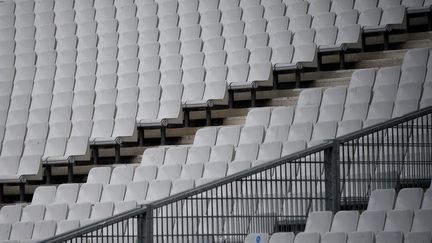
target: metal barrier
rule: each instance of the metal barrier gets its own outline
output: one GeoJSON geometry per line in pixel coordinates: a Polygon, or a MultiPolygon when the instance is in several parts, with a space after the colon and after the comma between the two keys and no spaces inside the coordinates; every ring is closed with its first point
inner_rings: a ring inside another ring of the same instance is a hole
{"type": "Polygon", "coordinates": [[[274,161],[264,163],[251,169],[247,170],[150,204],[140,208],[50,239],[46,242],[80,242],[84,240],[91,242],[242,242],[247,234],[256,232],[301,231],[309,211],[330,210],[336,212],[342,208],[361,209],[365,207],[371,191],[378,188],[396,188],[428,185],[432,177],[432,165],[431,161],[432,151],[432,107],[335,139],[314,147],[274,161]]]}

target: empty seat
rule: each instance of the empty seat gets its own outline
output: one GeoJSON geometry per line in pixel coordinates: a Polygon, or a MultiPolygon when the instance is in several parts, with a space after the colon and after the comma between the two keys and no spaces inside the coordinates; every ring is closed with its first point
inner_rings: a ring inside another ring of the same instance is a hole
{"type": "Polygon", "coordinates": [[[250,69],[250,66],[247,64],[238,64],[229,67],[229,72],[228,72],[226,80],[227,82],[230,86],[233,85],[233,87],[236,83],[239,84],[239,83],[243,84],[247,82],[248,82],[248,78],[250,69]]]}
{"type": "MultiPolygon", "coordinates": [[[[232,23],[231,23],[224,26],[224,29],[222,35],[227,39],[232,37],[239,36],[243,35],[245,27],[245,23],[241,21],[236,22],[232,23]]],[[[226,47],[225,48],[226,50],[226,47]]]]}
{"type": "Polygon", "coordinates": [[[432,103],[432,99],[431,95],[428,95],[432,92],[430,92],[432,89],[432,85],[429,85],[427,82],[424,86],[422,96],[420,103],[420,108],[423,108],[428,106],[432,103]]]}
{"type": "Polygon", "coordinates": [[[411,232],[430,232],[432,227],[432,223],[430,219],[432,211],[430,210],[425,210],[416,210],[415,213],[412,225],[411,232]]]}
{"type": "Polygon", "coordinates": [[[45,213],[45,206],[43,205],[29,205],[25,207],[24,207],[22,211],[21,220],[19,221],[24,222],[33,222],[41,220],[43,220],[45,213]]]}
{"type": "Polygon", "coordinates": [[[198,1],[179,1],[178,12],[180,14],[182,14],[197,11],[198,7],[198,1]]]}
{"type": "MultiPolygon", "coordinates": [[[[344,114],[342,119],[343,121],[354,120],[361,120],[361,121],[365,120],[368,112],[368,108],[369,108],[368,102],[364,102],[362,103],[355,103],[346,105],[345,108],[344,114]]],[[[369,94],[370,96],[370,90],[365,94],[369,94]]],[[[347,102],[349,101],[347,98],[347,102]]],[[[357,98],[361,99],[360,97],[357,98]]]]}
{"type": "Polygon", "coordinates": [[[404,210],[408,209],[415,210],[419,209],[423,198],[423,190],[419,188],[405,188],[400,190],[396,199],[395,205],[394,208],[396,210],[404,210]]]}
{"type": "Polygon", "coordinates": [[[216,129],[218,128],[211,127],[207,127],[209,128],[205,128],[199,129],[195,135],[194,142],[193,144],[196,146],[207,145],[212,146],[215,144],[218,130],[216,129]]]}
{"type": "Polygon", "coordinates": [[[349,89],[351,89],[355,87],[362,87],[364,86],[373,87],[374,85],[376,70],[374,69],[362,69],[354,71],[351,77],[350,83],[349,85],[349,89]]]}
{"type": "Polygon", "coordinates": [[[400,84],[396,95],[396,103],[397,101],[412,100],[416,100],[416,101],[420,100],[421,95],[422,91],[423,88],[422,88],[421,84],[417,83],[409,83],[411,84],[405,83],[407,84],[400,84]]]}
{"type": "Polygon", "coordinates": [[[354,5],[354,8],[361,12],[367,9],[376,8],[378,4],[378,0],[364,0],[366,1],[361,1],[357,2],[357,0],[354,5]]]}
{"type": "Polygon", "coordinates": [[[195,181],[191,179],[178,179],[173,181],[171,190],[170,195],[174,195],[194,188],[195,184],[195,181]]]}
{"type": "Polygon", "coordinates": [[[290,18],[304,15],[306,14],[308,10],[309,4],[307,1],[298,1],[294,3],[292,3],[287,5],[286,16],[289,16],[290,18]]]}
{"type": "Polygon", "coordinates": [[[378,123],[383,122],[391,118],[391,117],[393,110],[393,102],[391,101],[384,101],[380,102],[372,103],[370,106],[368,114],[367,119],[364,124],[364,127],[366,127],[374,125],[378,123]]]}
{"type": "Polygon", "coordinates": [[[174,164],[184,164],[186,161],[187,156],[188,152],[188,147],[178,146],[180,147],[170,147],[166,152],[164,162],[165,165],[174,164]]]}
{"type": "MultiPolygon", "coordinates": [[[[269,242],[270,237],[269,236],[268,234],[264,233],[254,233],[256,234],[251,234],[247,235],[244,241],[244,243],[248,243],[265,242],[269,242]]],[[[272,237],[273,239],[273,236],[272,237]]]]}
{"type": "Polygon", "coordinates": [[[405,233],[405,238],[404,242],[407,243],[412,243],[416,242],[425,243],[430,242],[432,241],[432,237],[430,233],[431,232],[410,232],[406,234],[405,233]]]}
{"type": "Polygon", "coordinates": [[[219,9],[224,10],[226,10],[237,7],[239,6],[239,2],[241,1],[237,0],[232,0],[234,1],[226,0],[220,0],[219,7],[219,9]]]}
{"type": "Polygon", "coordinates": [[[321,238],[321,243],[331,243],[329,242],[338,243],[345,243],[347,240],[347,233],[343,232],[326,232],[328,233],[324,233],[321,238]]]}
{"type": "Polygon", "coordinates": [[[221,36],[222,32],[222,25],[219,23],[213,23],[215,24],[210,24],[202,27],[201,36],[201,38],[204,42],[210,39],[215,38],[221,36]]]}
{"type": "Polygon", "coordinates": [[[9,239],[12,240],[20,241],[27,240],[31,239],[31,236],[33,231],[34,223],[32,222],[19,222],[14,224],[13,223],[9,239]]]}
{"type": "Polygon", "coordinates": [[[158,200],[163,198],[168,197],[171,189],[171,181],[169,180],[160,180],[158,181],[153,181],[149,183],[149,186],[146,198],[146,202],[150,202],[158,200]]]}
{"type": "Polygon", "coordinates": [[[165,165],[161,166],[158,170],[158,174],[156,178],[157,180],[161,180],[176,179],[180,177],[180,175],[182,167],[180,164],[172,164],[170,165],[165,165]]]}
{"type": "Polygon", "coordinates": [[[237,161],[237,162],[229,164],[227,172],[227,175],[231,175],[248,169],[251,167],[251,162],[247,161],[237,161]]]}
{"type": "Polygon", "coordinates": [[[199,20],[199,13],[197,12],[192,11],[188,13],[183,13],[183,14],[180,12],[179,11],[180,17],[178,25],[180,27],[185,27],[194,25],[198,24],[199,20]]]}
{"type": "Polygon", "coordinates": [[[380,211],[366,210],[361,214],[358,222],[357,231],[360,232],[372,232],[376,233],[382,231],[384,228],[386,213],[385,211],[380,211]]]}
{"type": "Polygon", "coordinates": [[[301,232],[303,233],[299,233],[295,238],[294,243],[319,243],[320,241],[320,234],[318,233],[309,233],[301,232]]]}
{"type": "Polygon", "coordinates": [[[322,1],[312,1],[308,9],[308,14],[313,15],[311,16],[316,16],[323,13],[327,13],[330,11],[331,1],[330,0],[326,0],[322,1]]]}
{"type": "Polygon", "coordinates": [[[54,236],[55,235],[56,227],[56,221],[52,220],[48,220],[50,221],[40,221],[35,223],[34,226],[31,239],[34,240],[42,240],[47,239],[54,236]]]}
{"type": "Polygon", "coordinates": [[[154,180],[156,177],[157,172],[158,168],[156,165],[144,165],[137,167],[135,170],[133,180],[136,181],[147,181],[154,180]]]}
{"type": "Polygon", "coordinates": [[[142,165],[162,165],[164,160],[166,150],[167,149],[162,147],[159,147],[155,148],[149,148],[144,151],[141,162],[142,165]]]}
{"type": "Polygon", "coordinates": [[[312,133],[313,126],[312,123],[296,123],[298,124],[293,124],[290,128],[289,136],[288,137],[288,141],[304,141],[308,142],[310,140],[312,133]]]}
{"type": "Polygon", "coordinates": [[[0,226],[0,240],[5,241],[7,241],[9,238],[12,226],[11,224],[7,223],[1,223],[0,226]]]}
{"type": "Polygon", "coordinates": [[[396,193],[394,189],[379,189],[372,191],[372,192],[370,196],[367,211],[371,210],[373,211],[378,210],[382,210],[387,211],[393,209],[393,208],[395,201],[395,197],[396,193]]]}
{"type": "Polygon", "coordinates": [[[426,74],[426,67],[424,66],[416,66],[414,67],[408,67],[404,69],[403,70],[401,74],[400,81],[400,85],[405,84],[417,83],[418,84],[423,84],[425,80],[426,74]]]}
{"type": "Polygon", "coordinates": [[[210,163],[206,164],[201,178],[197,180],[197,185],[201,185],[205,183],[207,183],[213,180],[225,177],[227,172],[228,163],[226,162],[213,162],[215,163],[210,163]]]}
{"type": "Polygon", "coordinates": [[[421,209],[432,209],[432,190],[430,189],[428,189],[424,194],[422,205],[421,209]]]}
{"type": "Polygon", "coordinates": [[[243,144],[254,143],[261,144],[264,138],[265,127],[258,125],[256,126],[248,126],[243,128],[241,132],[239,140],[239,144],[243,144]]]}
{"type": "Polygon", "coordinates": [[[338,14],[341,12],[348,10],[353,9],[354,5],[354,0],[347,0],[349,1],[343,0],[334,0],[333,2],[332,0],[331,12],[334,12],[338,14]]]}
{"type": "Polygon", "coordinates": [[[68,205],[66,204],[53,204],[49,205],[46,205],[46,209],[45,213],[44,220],[53,220],[57,221],[64,220],[66,219],[68,211],[68,205]]]}
{"type": "Polygon", "coordinates": [[[295,115],[293,122],[293,124],[300,123],[312,123],[312,124],[316,123],[318,116],[318,111],[319,113],[318,106],[306,106],[304,107],[297,107],[295,115]]]}
{"type": "Polygon", "coordinates": [[[33,195],[32,201],[32,205],[43,204],[49,204],[53,202],[54,202],[55,197],[56,193],[56,187],[54,186],[39,186],[41,187],[37,187],[33,195]]]}
{"type": "Polygon", "coordinates": [[[294,33],[300,30],[310,28],[312,21],[312,16],[310,15],[301,15],[299,16],[298,16],[290,18],[290,23],[288,29],[294,33]]]}
{"type": "Polygon", "coordinates": [[[330,231],[333,232],[351,232],[356,231],[359,218],[359,213],[356,211],[339,211],[339,212],[335,214],[331,227],[330,231]]]}
{"type": "Polygon", "coordinates": [[[406,53],[403,59],[402,68],[404,70],[410,67],[425,66],[427,65],[427,62],[429,54],[428,50],[423,48],[418,48],[416,49],[412,49],[406,52],[406,53]]]}
{"type": "Polygon", "coordinates": [[[335,104],[333,105],[325,105],[320,107],[318,122],[333,121],[340,121],[342,118],[343,111],[344,109],[342,105],[335,104]]]}
{"type": "Polygon", "coordinates": [[[234,159],[235,162],[242,161],[248,161],[250,162],[256,160],[258,152],[259,146],[258,144],[254,143],[250,143],[248,144],[244,144],[238,145],[236,151],[234,159]]]}
{"type": "MultiPolygon", "coordinates": [[[[200,23],[201,26],[204,26],[210,24],[219,23],[221,17],[221,13],[220,10],[216,10],[215,9],[211,10],[208,10],[201,14],[200,23]]],[[[199,37],[199,34],[198,36],[195,37],[199,37]]]]}
{"type": "Polygon", "coordinates": [[[132,181],[133,176],[135,167],[131,166],[118,166],[120,167],[116,167],[113,169],[109,184],[126,184],[132,181]]]}
{"type": "Polygon", "coordinates": [[[236,146],[237,146],[240,136],[241,127],[239,126],[224,126],[219,129],[217,138],[216,143],[216,145],[225,145],[230,144],[236,146]]]}
{"type": "Polygon", "coordinates": [[[245,126],[251,126],[260,125],[265,127],[266,128],[267,128],[270,120],[271,110],[270,108],[254,108],[256,109],[251,109],[248,113],[247,118],[246,116],[245,126]]]}
{"type": "Polygon", "coordinates": [[[272,126],[271,126],[267,129],[265,137],[264,142],[273,142],[278,141],[282,142],[287,140],[290,127],[289,125],[274,125],[272,126]]]}
{"type": "Polygon", "coordinates": [[[387,212],[387,216],[384,228],[384,231],[399,231],[405,233],[409,232],[411,228],[413,219],[413,211],[411,210],[392,210],[394,211],[389,211],[387,212]]]}
{"type": "Polygon", "coordinates": [[[303,232],[312,233],[321,233],[328,232],[330,229],[333,216],[332,212],[326,211],[318,211],[316,212],[311,212],[308,217],[306,224],[305,231],[303,232]]]}
{"type": "Polygon", "coordinates": [[[400,75],[400,67],[390,67],[386,68],[380,68],[376,74],[376,77],[374,87],[373,85],[374,90],[384,85],[390,85],[397,84],[399,83],[400,75]]]}
{"type": "Polygon", "coordinates": [[[338,127],[337,133],[336,135],[337,137],[345,135],[359,130],[362,128],[362,121],[360,120],[346,120],[348,121],[343,121],[339,122],[338,127]]]}
{"type": "Polygon", "coordinates": [[[104,186],[100,201],[101,202],[118,202],[123,201],[126,189],[126,188],[125,184],[110,184],[104,186]]]}
{"type": "Polygon", "coordinates": [[[0,223],[11,223],[9,224],[15,223],[20,221],[22,209],[22,206],[18,205],[4,205],[0,210],[0,223]]]}
{"type": "Polygon", "coordinates": [[[412,100],[408,100],[396,101],[394,107],[393,111],[392,118],[399,117],[403,116],[407,114],[415,111],[418,110],[418,100],[414,100],[416,99],[412,100]]]}
{"type": "MultiPolygon", "coordinates": [[[[269,44],[268,45],[274,49],[280,48],[281,47],[285,49],[286,49],[292,41],[293,36],[291,32],[292,31],[286,30],[282,31],[281,31],[273,33],[270,36],[269,44]]],[[[291,59],[288,60],[291,61],[291,59]]]]}
{"type": "Polygon", "coordinates": [[[357,23],[359,16],[359,12],[356,10],[347,10],[338,14],[335,21],[335,26],[339,27],[340,28],[342,27],[349,26],[357,24],[357,23]]]}
{"type": "Polygon", "coordinates": [[[79,185],[77,184],[62,184],[58,186],[54,203],[59,204],[65,203],[68,204],[74,203],[76,202],[79,190],[79,185]]]}
{"type": "Polygon", "coordinates": [[[234,146],[230,144],[225,144],[227,145],[217,145],[212,148],[209,159],[209,162],[231,162],[232,158],[233,160],[234,150],[234,146]]]}
{"type": "Polygon", "coordinates": [[[282,143],[277,141],[275,142],[271,142],[263,143],[260,147],[260,149],[258,154],[257,161],[254,163],[257,164],[280,158],[281,154],[282,147],[282,143]]]}
{"type": "Polygon", "coordinates": [[[309,89],[305,90],[300,93],[299,98],[297,103],[297,107],[314,106],[318,106],[321,104],[322,94],[322,89],[320,88],[312,88],[314,89],[309,89]]]}
{"type": "Polygon", "coordinates": [[[110,202],[105,202],[103,203],[98,203],[93,205],[89,219],[87,219],[81,220],[80,224],[83,226],[105,218],[112,216],[114,209],[114,203],[110,202]]]}
{"type": "Polygon", "coordinates": [[[103,185],[101,184],[92,184],[84,183],[80,188],[79,193],[77,199],[77,203],[90,203],[99,202],[101,196],[103,185]]]}
{"type": "Polygon", "coordinates": [[[393,231],[389,232],[380,232],[377,234],[376,235],[376,243],[393,242],[398,243],[402,243],[403,241],[404,236],[402,232],[396,231],[393,231]]]}
{"type": "Polygon", "coordinates": [[[197,146],[193,145],[195,146],[190,147],[188,153],[187,159],[186,160],[186,164],[204,163],[208,162],[211,151],[211,147],[207,145],[197,146]]]}
{"type": "Polygon", "coordinates": [[[393,26],[390,28],[397,29],[403,29],[407,27],[405,26],[404,25],[406,12],[406,8],[403,6],[393,6],[395,7],[390,7],[383,10],[379,25],[378,26],[368,27],[366,26],[364,30],[367,31],[380,31],[385,30],[391,26],[393,26]]]}
{"type": "Polygon", "coordinates": [[[124,201],[136,201],[138,205],[139,204],[144,204],[145,202],[146,194],[147,196],[149,182],[147,181],[133,181],[135,182],[131,182],[127,185],[127,189],[125,194],[124,201]]]}
{"type": "Polygon", "coordinates": [[[300,30],[296,32],[294,36],[292,41],[292,45],[296,46],[299,45],[306,43],[313,43],[316,36],[316,32],[315,29],[303,29],[305,30],[300,30]]]}
{"type": "Polygon", "coordinates": [[[95,167],[97,168],[92,168],[89,172],[87,179],[87,183],[94,183],[109,184],[111,175],[111,168],[109,167],[95,167]]]}
{"type": "Polygon", "coordinates": [[[222,14],[220,22],[224,24],[227,24],[239,21],[241,20],[242,12],[242,8],[237,7],[233,7],[233,8],[222,11],[222,14]]]}
{"type": "Polygon", "coordinates": [[[362,26],[363,27],[373,26],[377,26],[379,25],[382,13],[382,10],[379,8],[372,8],[370,9],[366,9],[362,11],[359,10],[360,14],[358,22],[358,24],[362,26]]]}
{"type": "Polygon", "coordinates": [[[326,140],[334,139],[336,135],[337,129],[337,125],[338,125],[337,121],[329,121],[327,122],[319,122],[315,124],[312,135],[311,140],[308,145],[309,146],[313,146],[321,143],[325,141],[326,140]]]}
{"type": "Polygon", "coordinates": [[[283,143],[283,145],[282,156],[286,156],[300,151],[306,149],[306,142],[301,140],[296,140],[298,141],[287,141],[283,143]]]}
{"type": "Polygon", "coordinates": [[[234,36],[228,37],[225,39],[224,50],[228,52],[236,51],[241,49],[245,48],[246,44],[246,36],[244,35],[236,35],[234,36]]]}

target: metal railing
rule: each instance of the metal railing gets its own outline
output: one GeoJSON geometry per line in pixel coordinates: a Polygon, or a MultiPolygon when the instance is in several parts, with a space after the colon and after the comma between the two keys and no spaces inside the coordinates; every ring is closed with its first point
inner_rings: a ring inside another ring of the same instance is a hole
{"type": "Polygon", "coordinates": [[[432,174],[432,107],[430,107],[390,121],[335,139],[314,147],[224,178],[182,193],[146,205],[142,208],[134,210],[53,238],[46,242],[80,242],[84,240],[92,242],[242,242],[247,234],[255,232],[298,231],[302,230],[309,211],[324,210],[338,211],[342,208],[360,209],[365,207],[371,191],[378,188],[394,188],[429,185],[432,174]]]}

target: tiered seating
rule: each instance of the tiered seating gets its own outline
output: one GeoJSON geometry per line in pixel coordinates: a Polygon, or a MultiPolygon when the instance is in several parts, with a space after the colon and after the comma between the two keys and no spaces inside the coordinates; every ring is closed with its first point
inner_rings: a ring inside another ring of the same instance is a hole
{"type": "Polygon", "coordinates": [[[79,159],[89,160],[89,146],[115,146],[117,161],[120,157],[120,145],[125,141],[136,140],[137,128],[162,127],[162,140],[168,125],[180,125],[184,122],[182,109],[210,108],[216,105],[228,105],[227,89],[234,91],[272,85],[272,69],[297,69],[309,66],[316,67],[316,50],[336,50],[347,44],[358,44],[359,26],[366,27],[399,24],[400,17],[397,11],[386,11],[392,4],[376,1],[343,3],[339,1],[226,1],[129,1],[81,0],[60,2],[33,0],[5,1],[0,4],[3,31],[1,53],[2,93],[0,131],[2,143],[1,163],[8,170],[2,170],[0,178],[4,182],[24,182],[27,176],[41,175],[41,160],[47,165],[62,163],[70,164],[79,159]],[[382,12],[378,6],[384,9],[379,23],[369,23],[360,21],[374,19],[365,16],[367,11],[382,12]],[[361,13],[358,21],[352,11],[361,13]]]}
{"type": "Polygon", "coordinates": [[[386,242],[432,242],[432,223],[429,197],[432,191],[429,188],[424,194],[422,189],[418,188],[409,188],[400,190],[397,196],[395,190],[391,189],[373,191],[370,198],[367,210],[362,212],[354,211],[339,211],[333,216],[332,212],[326,211],[321,211],[311,212],[307,220],[304,232],[296,234],[289,232],[284,232],[276,233],[270,236],[267,234],[251,234],[247,236],[245,243],[253,242],[272,243],[292,242],[297,243],[305,242],[316,243],[323,242],[344,243],[348,242],[352,243],[363,242],[361,243],[386,242]]]}
{"type": "MultiPolygon", "coordinates": [[[[370,125],[417,110],[420,99],[419,95],[405,94],[405,83],[420,89],[416,94],[421,94],[421,80],[413,79],[408,81],[401,77],[414,77],[404,74],[412,68],[425,70],[422,77],[426,76],[425,69],[428,53],[428,49],[415,49],[407,53],[402,67],[383,68],[378,70],[372,69],[359,70],[354,73],[348,88],[342,86],[325,89],[308,89],[301,93],[296,107],[255,108],[250,111],[243,126],[206,127],[197,131],[193,146],[177,146],[149,148],[144,152],[140,167],[126,166],[115,167],[113,171],[108,167],[93,168],[86,183],[79,189],[85,202],[90,203],[132,201],[143,204],[189,189],[266,162],[321,143],[326,140],[349,133],[370,125]],[[387,112],[381,111],[374,114],[388,114],[382,117],[371,116],[380,103],[388,103],[392,110],[387,112]],[[408,108],[393,108],[393,103],[399,104],[406,101],[414,104],[408,108]],[[380,93],[392,90],[393,96],[380,93]]],[[[300,215],[310,210],[321,210],[324,205],[317,205],[310,200],[306,200],[302,207],[295,209],[300,211],[290,211],[290,215],[300,215]]],[[[288,193],[295,195],[305,194],[304,185],[293,185],[288,193]]],[[[308,177],[321,176],[310,172],[301,172],[298,179],[308,177]]],[[[91,222],[99,217],[86,215],[81,223],[91,222]]],[[[370,209],[374,208],[376,196],[372,195],[369,205],[370,209]]],[[[292,210],[289,201],[282,206],[284,210],[292,210]]],[[[35,193],[35,198],[47,198],[35,193]]],[[[257,193],[251,190],[243,193],[257,193]]],[[[399,197],[405,194],[402,190],[399,197]]],[[[404,204],[402,200],[397,205],[404,204]]],[[[80,200],[71,203],[83,202],[80,200]]]]}

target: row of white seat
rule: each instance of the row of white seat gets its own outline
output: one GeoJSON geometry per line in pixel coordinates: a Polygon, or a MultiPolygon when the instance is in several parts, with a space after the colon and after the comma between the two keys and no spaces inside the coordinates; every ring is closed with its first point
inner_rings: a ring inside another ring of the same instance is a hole
{"type": "Polygon", "coordinates": [[[432,242],[432,231],[430,219],[431,210],[416,210],[414,218],[412,211],[399,211],[395,210],[386,212],[382,211],[366,211],[361,214],[360,219],[358,211],[338,211],[335,215],[331,223],[332,213],[326,211],[318,212],[314,212],[309,215],[305,231],[296,235],[292,233],[275,233],[270,237],[266,233],[250,234],[245,239],[245,243],[259,242],[280,243],[284,242],[299,243],[344,243],[348,242],[353,243],[359,242],[366,243],[370,243],[377,242],[382,243],[387,242],[408,243],[421,242],[428,243],[432,242]],[[381,229],[371,229],[371,225],[375,226],[379,225],[381,229]]]}
{"type": "Polygon", "coordinates": [[[32,205],[22,208],[22,205],[4,206],[0,211],[0,242],[37,242],[78,228],[99,220],[131,210],[136,208],[136,203],[132,201],[128,202],[119,202],[117,203],[109,202],[94,204],[84,203],[71,205],[61,204],[50,205],[46,207],[42,205],[32,205]]]}
{"type": "Polygon", "coordinates": [[[406,233],[406,238],[411,240],[407,242],[430,242],[432,235],[432,222],[429,214],[431,214],[431,189],[427,190],[423,197],[423,189],[417,188],[407,188],[401,190],[396,197],[396,193],[394,189],[382,189],[373,191],[370,196],[367,210],[360,215],[358,211],[339,211],[333,216],[332,212],[322,211],[311,212],[307,220],[304,233],[300,233],[296,236],[292,233],[277,233],[269,239],[268,234],[251,234],[246,238],[245,242],[254,242],[257,236],[262,237],[260,242],[348,242],[356,242],[362,238],[362,242],[374,242],[374,234],[376,234],[376,240],[380,242],[386,242],[382,240],[392,239],[392,242],[403,242],[403,237],[406,233]]]}
{"type": "MultiPolygon", "coordinates": [[[[388,223],[392,227],[401,227],[397,229],[406,233],[410,231],[419,231],[419,226],[425,228],[429,227],[426,223],[430,221],[428,214],[432,206],[431,196],[432,191],[428,190],[423,197],[422,189],[414,188],[416,189],[403,189],[395,200],[395,190],[377,190],[372,192],[367,211],[359,217],[358,212],[349,212],[347,217],[342,216],[345,220],[343,224],[335,224],[336,216],[331,227],[332,219],[331,214],[326,213],[313,220],[309,219],[308,222],[314,222],[314,230],[309,231],[323,233],[328,231],[335,232],[368,231],[376,232],[384,230],[391,231],[389,227],[385,227],[386,223],[386,215],[385,211],[388,211],[387,220],[394,219],[398,226],[388,223]],[[411,227],[411,222],[413,222],[413,210],[419,210],[414,218],[414,222],[420,219],[421,223],[411,227]]],[[[23,212],[27,211],[33,215],[44,215],[43,211],[46,210],[45,214],[48,218],[56,215],[55,220],[75,220],[79,217],[83,224],[88,221],[92,222],[98,218],[90,217],[90,221],[84,215],[91,215],[86,213],[92,203],[97,207],[105,208],[106,200],[113,201],[120,200],[118,195],[112,194],[110,198],[103,196],[101,202],[92,202],[88,201],[90,197],[94,199],[97,190],[89,190],[89,188],[97,188],[99,184],[83,184],[82,187],[86,187],[87,193],[81,192],[78,193],[78,184],[64,184],[57,189],[54,187],[39,187],[32,202],[32,205],[26,207],[23,212]],[[65,202],[78,194],[81,199],[69,205],[69,210],[65,202]],[[75,208],[80,208],[82,212],[78,217],[75,208]],[[63,217],[69,211],[70,217],[63,217]],[[87,194],[87,199],[82,195],[87,194]]],[[[170,189],[167,183],[162,181],[150,182],[149,193],[154,194],[152,200],[156,200],[165,197],[161,194],[168,190],[168,195],[170,189]],[[159,197],[155,196],[157,193],[159,197]]],[[[192,188],[193,181],[183,180],[172,181],[171,195],[192,188]]],[[[14,214],[11,216],[3,216],[3,218],[14,218],[21,211],[13,211],[14,206],[6,206],[3,214],[14,214]]],[[[143,183],[137,186],[135,193],[142,194],[142,190],[147,185],[143,183]]],[[[121,184],[104,186],[108,191],[115,192],[111,188],[123,186],[121,184]]],[[[94,182],[96,173],[92,172],[89,180],[94,182]]],[[[214,209],[209,209],[208,215],[214,215],[214,209]]],[[[42,220],[42,218],[36,216],[32,219],[37,219],[42,220]]],[[[130,199],[124,203],[130,204],[130,199]]],[[[315,214],[320,215],[319,213],[311,213],[311,216],[315,214]]],[[[108,195],[110,193],[104,192],[102,194],[108,195]]],[[[120,179],[119,174],[115,178],[120,179]]],[[[143,203],[151,201],[147,200],[143,203]]]]}
{"type": "Polygon", "coordinates": [[[327,234],[322,237],[318,234],[300,234],[296,237],[289,233],[275,233],[270,236],[266,234],[253,234],[249,235],[245,242],[255,242],[258,237],[262,243],[267,243],[265,242],[274,243],[322,243],[384,243],[388,242],[403,243],[416,243],[420,242],[425,243],[430,243],[432,238],[430,232],[411,232],[404,234],[400,232],[384,232],[384,231],[376,234],[369,232],[351,232],[345,235],[335,236],[337,235],[327,234]]]}

